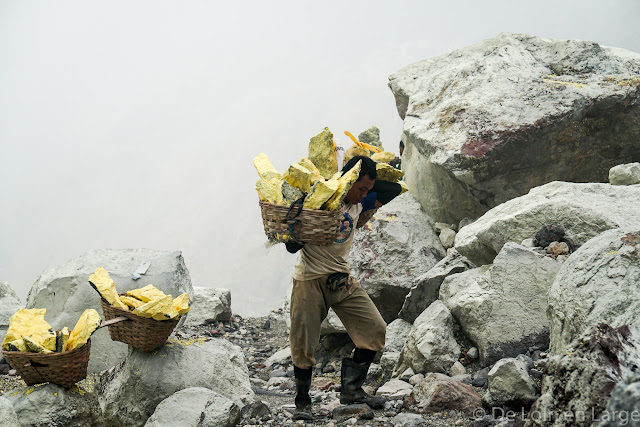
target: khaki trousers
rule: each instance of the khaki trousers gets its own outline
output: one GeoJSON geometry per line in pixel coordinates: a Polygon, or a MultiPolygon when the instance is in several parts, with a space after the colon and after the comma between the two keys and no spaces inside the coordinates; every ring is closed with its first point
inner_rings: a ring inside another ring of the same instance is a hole
{"type": "Polygon", "coordinates": [[[290,345],[293,364],[302,369],[307,369],[315,365],[314,353],[319,342],[321,325],[322,321],[326,318],[329,308],[333,309],[342,322],[352,340],[357,348],[379,351],[384,347],[385,342],[386,324],[368,295],[362,288],[355,278],[350,276],[347,285],[340,289],[333,291],[326,288],[326,277],[305,281],[293,280],[293,287],[290,308],[291,325],[290,332],[290,345]]]}

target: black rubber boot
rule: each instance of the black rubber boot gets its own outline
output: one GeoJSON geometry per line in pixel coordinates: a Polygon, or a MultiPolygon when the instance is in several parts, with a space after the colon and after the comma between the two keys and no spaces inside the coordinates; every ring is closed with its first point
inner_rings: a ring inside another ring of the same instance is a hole
{"type": "Polygon", "coordinates": [[[313,420],[313,417],[311,407],[312,401],[309,392],[311,384],[311,379],[302,380],[297,378],[295,379],[296,385],[296,394],[295,401],[296,409],[293,415],[293,420],[313,420]]]}
{"type": "Polygon", "coordinates": [[[375,409],[383,408],[387,399],[381,396],[372,396],[367,393],[361,388],[366,378],[370,363],[361,364],[356,362],[349,358],[342,359],[341,378],[341,384],[340,403],[345,404],[365,403],[375,409]]]}

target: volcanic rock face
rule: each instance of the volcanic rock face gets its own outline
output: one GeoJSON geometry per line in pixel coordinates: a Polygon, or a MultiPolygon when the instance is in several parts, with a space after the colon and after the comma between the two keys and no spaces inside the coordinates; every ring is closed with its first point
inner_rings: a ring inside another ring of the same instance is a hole
{"type": "Polygon", "coordinates": [[[399,113],[404,120],[404,137],[406,144],[403,160],[406,183],[425,209],[436,221],[457,222],[466,217],[476,218],[492,207],[528,192],[531,188],[556,180],[580,182],[607,182],[609,167],[640,160],[640,145],[636,136],[640,133],[640,55],[621,49],[605,47],[593,42],[549,40],[521,34],[504,33],[496,37],[442,56],[428,59],[409,65],[391,76],[389,85],[395,97],[399,113]]]}

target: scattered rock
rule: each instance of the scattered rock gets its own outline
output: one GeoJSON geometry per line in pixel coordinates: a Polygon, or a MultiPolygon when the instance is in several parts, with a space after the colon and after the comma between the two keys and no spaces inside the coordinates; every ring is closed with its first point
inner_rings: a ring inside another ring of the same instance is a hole
{"type": "Polygon", "coordinates": [[[640,163],[634,163],[618,165],[614,167],[609,170],[609,180],[610,184],[615,185],[631,185],[640,184],[640,163]]]}
{"type": "Polygon", "coordinates": [[[193,387],[179,391],[168,397],[158,404],[154,412],[144,425],[146,427],[166,427],[180,425],[189,426],[232,427],[236,425],[240,418],[240,408],[231,400],[209,389],[201,387],[193,387]]]}
{"type": "Polygon", "coordinates": [[[232,315],[231,306],[231,294],[228,289],[200,287],[193,287],[194,294],[193,299],[190,305],[191,307],[186,320],[185,325],[190,326],[207,324],[219,321],[229,321],[232,315]]]}
{"type": "Polygon", "coordinates": [[[537,399],[537,392],[535,383],[529,376],[526,364],[521,360],[514,358],[506,358],[498,361],[488,373],[488,389],[483,397],[483,401],[489,406],[523,407],[527,408],[537,399]]]}
{"type": "Polygon", "coordinates": [[[423,382],[417,383],[413,390],[412,396],[418,402],[418,406],[430,411],[455,410],[461,411],[468,415],[472,415],[475,410],[482,407],[482,398],[475,392],[471,386],[460,383],[443,374],[435,373],[427,373],[423,382]]]}
{"type": "Polygon", "coordinates": [[[400,380],[392,380],[379,387],[376,394],[379,395],[388,397],[390,399],[402,399],[406,396],[410,395],[412,391],[413,386],[407,382],[400,380]]]}

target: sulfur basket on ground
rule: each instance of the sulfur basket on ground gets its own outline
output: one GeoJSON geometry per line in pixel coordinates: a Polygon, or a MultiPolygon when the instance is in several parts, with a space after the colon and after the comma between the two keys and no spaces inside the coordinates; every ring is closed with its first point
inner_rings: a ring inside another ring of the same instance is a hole
{"type": "Polygon", "coordinates": [[[2,353],[6,360],[17,372],[27,385],[32,385],[47,382],[57,384],[66,388],[70,388],[76,383],[86,378],[91,346],[91,340],[88,340],[86,344],[80,348],[59,353],[51,353],[47,354],[26,352],[10,351],[3,350],[2,353]]]}
{"type": "Polygon", "coordinates": [[[325,246],[331,244],[335,239],[340,228],[341,210],[331,211],[302,208],[302,203],[289,206],[260,201],[259,204],[261,209],[265,233],[270,240],[278,242],[295,241],[296,238],[299,242],[325,246]]]}
{"type": "Polygon", "coordinates": [[[111,340],[126,343],[138,350],[144,352],[150,352],[162,346],[167,340],[179,322],[179,318],[159,321],[149,318],[144,318],[126,310],[111,305],[101,300],[102,309],[105,321],[113,320],[119,317],[124,317],[127,319],[120,322],[108,324],[111,340]]]}

